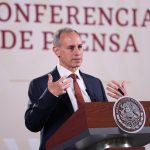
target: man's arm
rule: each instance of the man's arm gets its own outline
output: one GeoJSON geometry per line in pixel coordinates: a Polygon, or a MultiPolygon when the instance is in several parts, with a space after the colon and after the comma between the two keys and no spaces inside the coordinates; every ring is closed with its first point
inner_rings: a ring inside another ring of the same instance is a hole
{"type": "Polygon", "coordinates": [[[47,88],[43,89],[43,87],[41,85],[42,83],[36,80],[34,80],[30,83],[28,95],[29,95],[29,101],[28,108],[25,114],[25,121],[26,127],[30,130],[34,132],[37,132],[41,130],[44,126],[44,125],[48,118],[50,118],[52,114],[56,107],[57,102],[58,102],[60,97],[59,96],[65,93],[67,88],[70,86],[70,81],[65,79],[67,78],[65,77],[63,77],[58,80],[59,81],[54,82],[52,81],[52,77],[49,73],[48,78],[47,84],[45,87],[47,86],[47,88]]]}
{"type": "Polygon", "coordinates": [[[43,128],[44,124],[49,116],[52,112],[56,105],[58,100],[58,98],[51,93],[49,92],[47,88],[43,91],[45,92],[41,92],[40,85],[33,80],[30,84],[28,94],[29,95],[29,99],[28,108],[25,113],[25,124],[28,129],[33,132],[37,132],[41,130],[43,128]]]}

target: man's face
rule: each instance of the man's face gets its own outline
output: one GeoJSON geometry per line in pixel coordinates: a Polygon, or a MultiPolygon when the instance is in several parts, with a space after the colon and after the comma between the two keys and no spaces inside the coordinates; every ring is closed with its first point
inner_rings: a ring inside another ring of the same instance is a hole
{"type": "Polygon", "coordinates": [[[73,72],[76,71],[77,68],[80,67],[81,63],[82,63],[83,55],[83,49],[82,42],[80,37],[77,33],[73,32],[69,32],[71,33],[62,33],[60,37],[60,46],[55,47],[54,50],[55,54],[59,57],[60,66],[61,65],[69,70],[73,72]]]}

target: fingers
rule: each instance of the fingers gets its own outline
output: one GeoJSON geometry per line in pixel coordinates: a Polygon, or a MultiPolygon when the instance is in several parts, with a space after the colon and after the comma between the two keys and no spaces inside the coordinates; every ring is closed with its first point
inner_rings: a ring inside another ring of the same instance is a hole
{"type": "Polygon", "coordinates": [[[64,76],[60,78],[60,79],[55,82],[52,81],[53,79],[51,74],[48,74],[48,89],[53,95],[58,96],[63,94],[66,93],[66,90],[69,86],[70,88],[70,80],[67,79],[67,76],[64,76]]]}
{"type": "Polygon", "coordinates": [[[127,95],[126,86],[126,84],[124,80],[121,84],[121,88],[122,86],[121,90],[123,91],[124,95],[127,95]]]}
{"type": "Polygon", "coordinates": [[[70,86],[70,80],[66,77],[68,76],[64,76],[62,77],[57,81],[57,85],[60,90],[60,94],[62,94],[66,93],[67,88],[71,87],[70,86]]]}
{"type": "Polygon", "coordinates": [[[52,82],[53,78],[51,74],[48,74],[48,82],[52,82]]]}
{"type": "Polygon", "coordinates": [[[124,80],[121,84],[122,87],[125,88],[125,82],[124,80]]]}
{"type": "Polygon", "coordinates": [[[66,79],[64,80],[62,85],[64,90],[65,90],[70,87],[70,83],[71,83],[70,79],[66,79]]]}
{"type": "Polygon", "coordinates": [[[60,85],[63,90],[66,90],[69,86],[70,88],[70,80],[66,77],[68,76],[64,76],[62,77],[57,81],[59,85],[60,85]]]}
{"type": "Polygon", "coordinates": [[[113,80],[111,82],[107,84],[107,88],[106,88],[108,92],[107,94],[111,97],[117,99],[121,97],[122,96],[126,95],[125,83],[124,80],[121,84],[113,80]]]}
{"type": "MultiPolygon", "coordinates": [[[[118,91],[119,88],[122,92],[123,91],[124,94],[125,90],[125,81],[124,81],[120,84],[117,82],[113,80],[111,82],[107,84],[108,87],[114,89],[116,91],[118,91]]],[[[120,91],[120,93],[121,93],[121,92],[120,91]]]]}
{"type": "Polygon", "coordinates": [[[123,95],[116,89],[118,88],[111,88],[113,87],[112,85],[110,89],[110,87],[105,88],[109,91],[108,92],[107,94],[112,97],[116,99],[117,99],[123,95]]]}
{"type": "Polygon", "coordinates": [[[111,97],[117,99],[119,99],[119,96],[111,93],[106,93],[111,97]]]}
{"type": "Polygon", "coordinates": [[[62,77],[57,81],[63,83],[64,81],[67,77],[68,76],[64,76],[62,77]]]}
{"type": "Polygon", "coordinates": [[[116,89],[121,88],[121,85],[117,82],[113,80],[110,82],[114,84],[111,85],[116,89]]]}

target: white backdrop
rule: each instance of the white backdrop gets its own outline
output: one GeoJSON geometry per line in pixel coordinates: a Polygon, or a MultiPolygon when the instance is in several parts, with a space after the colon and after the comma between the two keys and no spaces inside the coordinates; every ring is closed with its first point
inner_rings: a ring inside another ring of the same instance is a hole
{"type": "MultiPolygon", "coordinates": [[[[23,0],[0,0],[0,82],[0,116],[1,120],[0,131],[0,149],[5,150],[27,150],[25,149],[37,150],[39,142],[39,133],[32,133],[25,128],[24,123],[24,113],[27,107],[28,97],[27,93],[30,80],[46,73],[53,69],[57,63],[57,59],[51,50],[51,46],[52,34],[58,29],[62,27],[71,27],[80,32],[85,45],[84,61],[81,69],[85,72],[91,74],[100,78],[105,86],[107,82],[113,79],[121,82],[121,81],[125,80],[127,89],[129,95],[139,100],[150,101],[150,95],[149,93],[150,75],[149,59],[150,55],[150,40],[150,1],[144,0],[124,0],[120,1],[108,0],[94,0],[96,1],[88,0],[86,2],[78,0],[64,0],[60,1],[54,0],[49,1],[35,0],[37,1],[23,0]]],[[[112,99],[108,97],[111,102],[112,99]]]]}

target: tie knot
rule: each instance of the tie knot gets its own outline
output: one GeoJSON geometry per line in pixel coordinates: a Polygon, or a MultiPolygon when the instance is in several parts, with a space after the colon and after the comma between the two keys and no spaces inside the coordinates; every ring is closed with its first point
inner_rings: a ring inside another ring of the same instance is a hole
{"type": "Polygon", "coordinates": [[[69,77],[70,77],[74,80],[76,80],[77,76],[77,75],[73,73],[74,74],[70,74],[69,77]]]}

